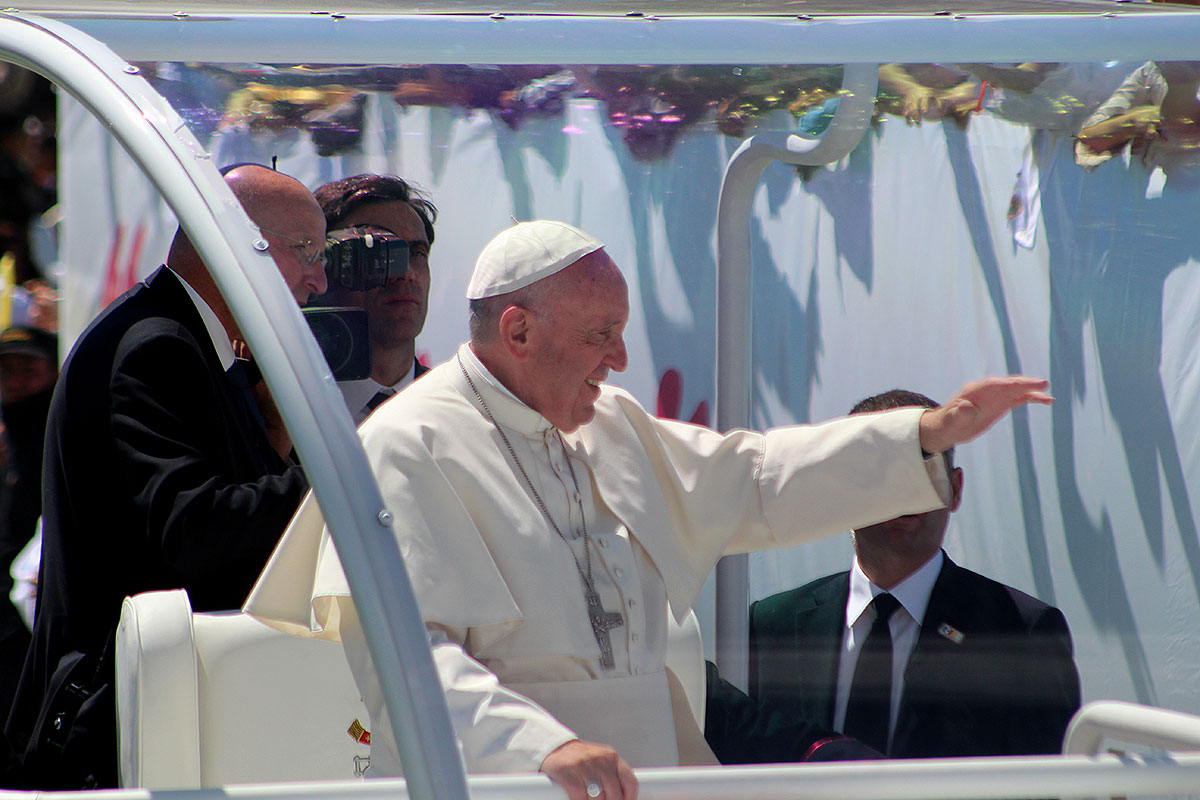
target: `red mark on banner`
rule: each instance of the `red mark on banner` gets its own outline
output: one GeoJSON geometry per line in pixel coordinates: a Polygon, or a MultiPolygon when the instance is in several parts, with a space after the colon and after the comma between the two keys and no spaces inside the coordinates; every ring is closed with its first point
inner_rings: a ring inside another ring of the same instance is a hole
{"type": "Polygon", "coordinates": [[[125,230],[125,225],[118,223],[116,227],[106,263],[105,284],[101,299],[101,307],[105,307],[136,283],[138,266],[146,234],[146,226],[140,222],[135,231],[130,249],[126,257],[123,271],[119,266],[125,230]]]}
{"type": "Polygon", "coordinates": [[[137,281],[137,271],[142,249],[146,235],[146,226],[140,222],[135,232],[132,245],[128,255],[124,281],[121,290],[123,292],[134,285],[137,281]]]}
{"type": "MultiPolygon", "coordinates": [[[[664,372],[660,381],[657,399],[657,417],[668,419],[681,419],[680,413],[682,404],[683,382],[681,373],[673,367],[664,372]]],[[[697,406],[689,421],[693,423],[708,426],[709,416],[707,401],[702,400],[697,406]]]]}
{"type": "Polygon", "coordinates": [[[106,279],[100,305],[104,307],[113,301],[120,294],[117,270],[117,264],[125,227],[121,224],[117,224],[106,264],[106,279]]]}

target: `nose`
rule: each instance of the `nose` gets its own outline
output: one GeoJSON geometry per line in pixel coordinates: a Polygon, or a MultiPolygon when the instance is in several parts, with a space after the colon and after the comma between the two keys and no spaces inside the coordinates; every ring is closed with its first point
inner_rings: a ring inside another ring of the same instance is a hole
{"type": "Polygon", "coordinates": [[[404,269],[397,269],[393,268],[389,271],[388,282],[389,286],[398,284],[402,282],[415,282],[415,272],[413,268],[411,258],[405,261],[404,269]]]}
{"type": "Polygon", "coordinates": [[[319,259],[311,264],[307,265],[306,286],[310,288],[313,294],[320,295],[325,293],[327,289],[327,278],[325,270],[325,264],[323,259],[319,259]]]}
{"type": "Polygon", "coordinates": [[[628,362],[626,346],[622,335],[618,334],[612,340],[610,346],[610,351],[607,357],[606,362],[611,370],[615,372],[622,372],[626,369],[628,362]]]}

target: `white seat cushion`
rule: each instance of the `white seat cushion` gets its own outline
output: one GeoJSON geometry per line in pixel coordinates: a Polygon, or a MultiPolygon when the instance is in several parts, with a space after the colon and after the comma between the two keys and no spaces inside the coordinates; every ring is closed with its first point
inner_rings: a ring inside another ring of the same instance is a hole
{"type": "Polygon", "coordinates": [[[122,785],[157,789],[208,787],[237,783],[354,778],[370,748],[346,733],[356,719],[366,727],[370,723],[339,643],[289,636],[237,611],[193,614],[184,591],[146,593],[125,601],[117,642],[117,693],[122,785]]]}

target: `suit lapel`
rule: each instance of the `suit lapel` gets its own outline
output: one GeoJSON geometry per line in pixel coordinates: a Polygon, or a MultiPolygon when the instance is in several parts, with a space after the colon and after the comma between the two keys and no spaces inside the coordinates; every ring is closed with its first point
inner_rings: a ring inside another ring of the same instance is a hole
{"type": "Polygon", "coordinates": [[[840,653],[849,585],[849,573],[844,573],[818,588],[806,599],[807,603],[795,610],[796,651],[802,660],[797,679],[810,681],[814,690],[808,693],[814,700],[813,713],[816,719],[827,727],[832,725],[840,653]]]}
{"type": "Polygon", "coordinates": [[[251,471],[261,471],[265,468],[277,469],[281,463],[271,447],[257,405],[246,389],[236,386],[222,366],[202,317],[179,277],[166,267],[161,267],[145,280],[147,285],[165,314],[183,325],[196,342],[215,383],[222,387],[218,393],[224,404],[224,417],[233,423],[236,430],[229,430],[228,450],[240,461],[247,457],[238,453],[258,455],[250,465],[251,471]]]}
{"type": "Polygon", "coordinates": [[[969,627],[963,617],[964,609],[970,607],[969,599],[964,599],[959,588],[961,569],[943,553],[944,562],[932,590],[918,637],[905,669],[904,688],[893,738],[891,755],[901,757],[912,754],[913,743],[928,738],[927,733],[919,730],[919,725],[931,723],[921,708],[928,697],[946,695],[946,687],[960,684],[954,665],[961,667],[962,662],[956,655],[969,627]]]}

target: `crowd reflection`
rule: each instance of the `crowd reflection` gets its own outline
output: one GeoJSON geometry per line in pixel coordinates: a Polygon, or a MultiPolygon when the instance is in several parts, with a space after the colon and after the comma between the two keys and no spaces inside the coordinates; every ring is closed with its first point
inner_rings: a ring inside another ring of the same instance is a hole
{"type": "MultiPolygon", "coordinates": [[[[840,65],[528,66],[431,65],[427,66],[334,68],[161,64],[146,65],[157,87],[169,98],[203,142],[214,133],[303,131],[310,136],[320,156],[354,153],[361,145],[367,100],[374,93],[399,105],[437,107],[492,114],[514,130],[529,120],[563,117],[569,99],[588,98],[601,102],[608,124],[620,132],[633,157],[646,162],[669,157],[681,134],[694,127],[712,127],[729,137],[743,138],[762,128],[820,135],[828,125],[844,92],[840,65]]],[[[875,123],[895,117],[913,125],[948,119],[965,129],[975,115],[991,115],[1028,128],[1078,135],[1077,163],[1090,170],[1128,148],[1149,167],[1177,173],[1197,167],[1193,154],[1200,137],[1197,91],[1200,80],[1200,62],[1149,62],[1142,64],[1113,61],[1101,63],[889,64],[880,66],[875,123]]]]}

